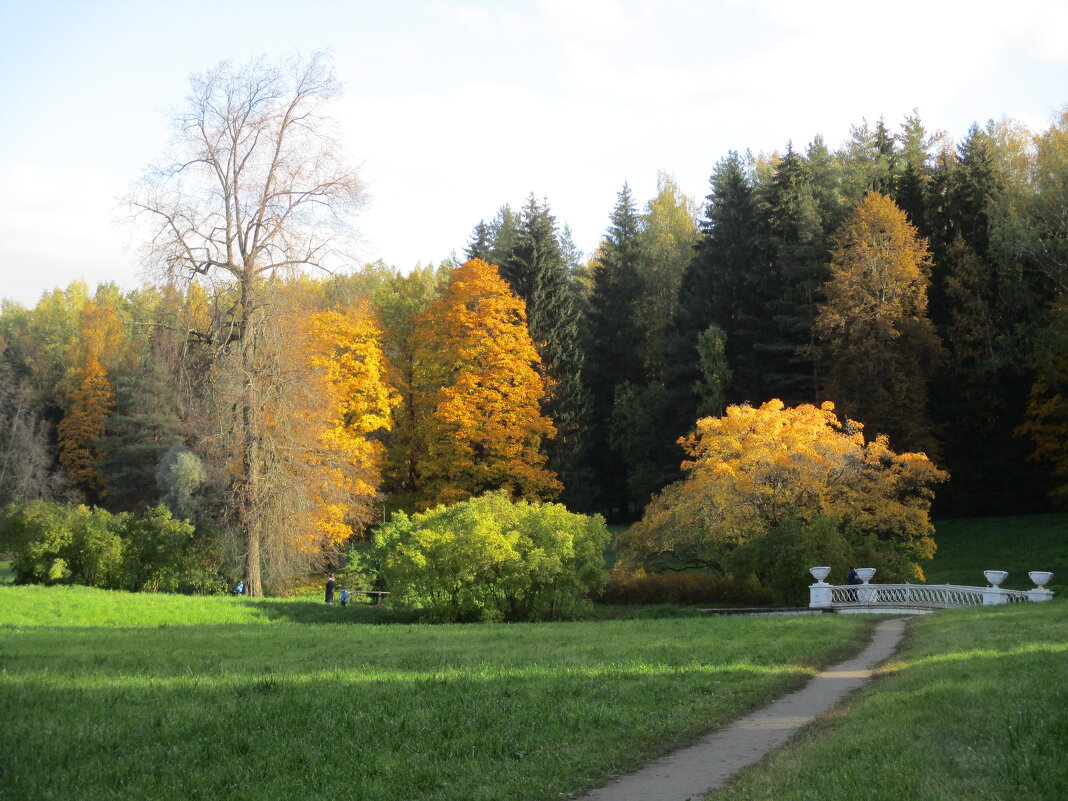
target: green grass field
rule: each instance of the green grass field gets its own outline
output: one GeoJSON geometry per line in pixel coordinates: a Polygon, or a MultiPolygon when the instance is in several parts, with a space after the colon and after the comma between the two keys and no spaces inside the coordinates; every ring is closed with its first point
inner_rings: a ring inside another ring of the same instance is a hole
{"type": "Polygon", "coordinates": [[[361,799],[555,799],[601,783],[614,772],[630,769],[797,686],[818,667],[858,650],[870,630],[871,619],[826,615],[813,618],[690,618],[524,625],[360,625],[391,618],[379,610],[331,607],[309,601],[271,601],[130,594],[75,588],[0,587],[0,785],[6,798],[241,799],[338,798],[361,799]]]}
{"type": "Polygon", "coordinates": [[[923,567],[929,584],[947,583],[971,586],[986,586],[982,570],[991,569],[1008,570],[1009,576],[1002,586],[1013,589],[1028,589],[1034,587],[1027,575],[1030,570],[1049,570],[1055,572],[1049,587],[1059,595],[1068,593],[1068,513],[937,521],[935,540],[939,548],[933,561],[923,567]]]}
{"type": "Polygon", "coordinates": [[[831,715],[809,727],[789,745],[738,777],[716,801],[802,801],[860,799],[867,801],[980,801],[1019,799],[1030,801],[1064,801],[1068,794],[1068,601],[946,611],[913,619],[901,650],[876,681],[831,715]]]}

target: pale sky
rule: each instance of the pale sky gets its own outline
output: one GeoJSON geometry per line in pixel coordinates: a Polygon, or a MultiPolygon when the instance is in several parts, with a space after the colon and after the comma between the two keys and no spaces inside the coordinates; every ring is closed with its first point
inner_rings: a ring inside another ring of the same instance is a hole
{"type": "Polygon", "coordinates": [[[628,180],[640,205],[653,196],[658,169],[673,174],[685,192],[702,203],[714,164],[730,150],[781,151],[789,139],[800,150],[819,133],[833,149],[848,138],[850,125],[883,117],[893,129],[915,108],[928,129],[963,137],[971,123],[1008,115],[1039,131],[1068,103],[1068,4],[1062,0],[876,2],[801,0],[528,0],[517,2],[362,0],[131,2],[0,0],[0,296],[33,306],[44,291],[79,279],[137,287],[142,276],[130,230],[119,223],[118,199],[168,144],[170,112],[183,106],[190,77],[228,59],[237,62],[329,49],[346,92],[337,107],[346,146],[370,188],[371,202],[355,221],[364,240],[357,264],[380,258],[404,270],[462,252],[474,225],[507,202],[517,209],[530,192],[548,199],[559,224],[570,223],[577,246],[590,254],[604,232],[619,189],[628,180]]]}

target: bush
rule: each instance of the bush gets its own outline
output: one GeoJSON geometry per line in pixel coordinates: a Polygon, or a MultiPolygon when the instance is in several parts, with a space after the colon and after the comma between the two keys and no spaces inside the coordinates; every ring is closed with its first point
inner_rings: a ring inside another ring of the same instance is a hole
{"type": "Polygon", "coordinates": [[[807,606],[812,580],[807,568],[820,565],[831,566],[831,575],[840,577],[839,583],[844,583],[846,574],[851,567],[864,566],[876,568],[881,581],[893,583],[908,580],[922,580],[922,574],[904,554],[889,547],[872,533],[861,531],[852,526],[844,526],[837,517],[818,516],[807,523],[796,517],[789,518],[764,536],[756,538],[738,547],[725,559],[730,570],[741,573],[752,573],[773,592],[776,603],[807,606]]]}
{"type": "Polygon", "coordinates": [[[374,555],[394,605],[422,610],[426,618],[434,621],[563,619],[575,616],[584,608],[584,599],[604,586],[603,554],[610,537],[603,518],[570,514],[563,505],[513,502],[503,493],[492,493],[449,506],[444,506],[410,517],[400,512],[375,535],[374,555]]]}
{"type": "Polygon", "coordinates": [[[718,574],[689,572],[652,573],[613,570],[609,572],[607,584],[598,597],[598,601],[609,604],[714,604],[718,603],[756,605],[763,605],[772,602],[772,593],[751,576],[741,577],[718,574]]]}
{"type": "Polygon", "coordinates": [[[11,503],[4,509],[0,526],[3,530],[3,538],[12,554],[12,566],[18,583],[75,583],[104,588],[117,588],[121,576],[123,557],[123,542],[113,529],[113,516],[105,510],[83,506],[72,507],[48,501],[34,501],[27,503],[11,503]]]}
{"type": "Polygon", "coordinates": [[[105,589],[162,590],[207,593],[225,591],[226,585],[202,544],[196,541],[193,526],[186,521],[174,520],[166,506],[152,507],[139,516],[126,513],[114,515],[103,509],[84,506],[69,506],[47,501],[35,501],[28,503],[11,503],[0,512],[0,542],[12,555],[12,567],[18,583],[74,583],[105,589]]]}

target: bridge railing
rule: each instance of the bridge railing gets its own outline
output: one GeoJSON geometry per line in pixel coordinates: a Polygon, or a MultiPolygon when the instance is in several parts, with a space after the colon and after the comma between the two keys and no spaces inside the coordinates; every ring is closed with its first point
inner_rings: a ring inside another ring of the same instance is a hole
{"type": "MultiPolygon", "coordinates": [[[[831,586],[831,600],[833,606],[869,606],[942,609],[966,606],[978,606],[988,602],[983,599],[993,588],[986,588],[952,585],[870,584],[837,586],[831,586]]],[[[1015,603],[1028,601],[1027,594],[1020,591],[996,589],[1002,599],[997,603],[1015,603]]]]}
{"type": "Polygon", "coordinates": [[[986,571],[985,575],[992,585],[985,587],[951,585],[897,584],[868,584],[875,572],[874,568],[863,568],[856,571],[864,583],[847,585],[833,585],[823,582],[831,569],[820,567],[809,570],[818,582],[810,586],[810,607],[840,611],[882,609],[896,609],[924,611],[959,607],[1033,602],[1050,600],[1054,594],[1044,586],[1053,575],[1044,571],[1034,571],[1030,574],[1036,585],[1035,589],[1027,591],[1009,590],[999,586],[1008,574],[1003,571],[986,571]]]}

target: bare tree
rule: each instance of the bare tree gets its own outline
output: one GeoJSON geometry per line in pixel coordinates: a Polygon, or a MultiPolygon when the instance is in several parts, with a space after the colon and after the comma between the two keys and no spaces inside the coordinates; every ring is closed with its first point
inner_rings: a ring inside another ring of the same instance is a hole
{"type": "Polygon", "coordinates": [[[176,115],[173,148],[162,161],[148,168],[128,200],[134,217],[145,227],[145,266],[164,280],[226,284],[219,296],[228,298],[228,305],[207,330],[190,332],[192,337],[211,347],[232,366],[241,391],[233,410],[234,447],[240,449],[240,469],[233,485],[237,516],[245,537],[245,580],[251,594],[261,594],[261,544],[271,538],[264,509],[273,506],[259,435],[269,396],[270,377],[259,352],[271,321],[266,286],[271,278],[306,267],[330,270],[352,237],[351,216],[365,201],[364,187],[355,169],[346,165],[337,136],[337,125],[324,109],[340,88],[324,54],[276,65],[261,59],[238,69],[226,61],[205,74],[192,76],[186,110],[176,115]]]}
{"type": "Polygon", "coordinates": [[[0,504],[13,500],[32,500],[57,498],[64,488],[60,475],[52,471],[52,452],[50,447],[48,426],[31,408],[27,398],[28,392],[23,388],[17,387],[10,376],[0,371],[0,504]]]}

